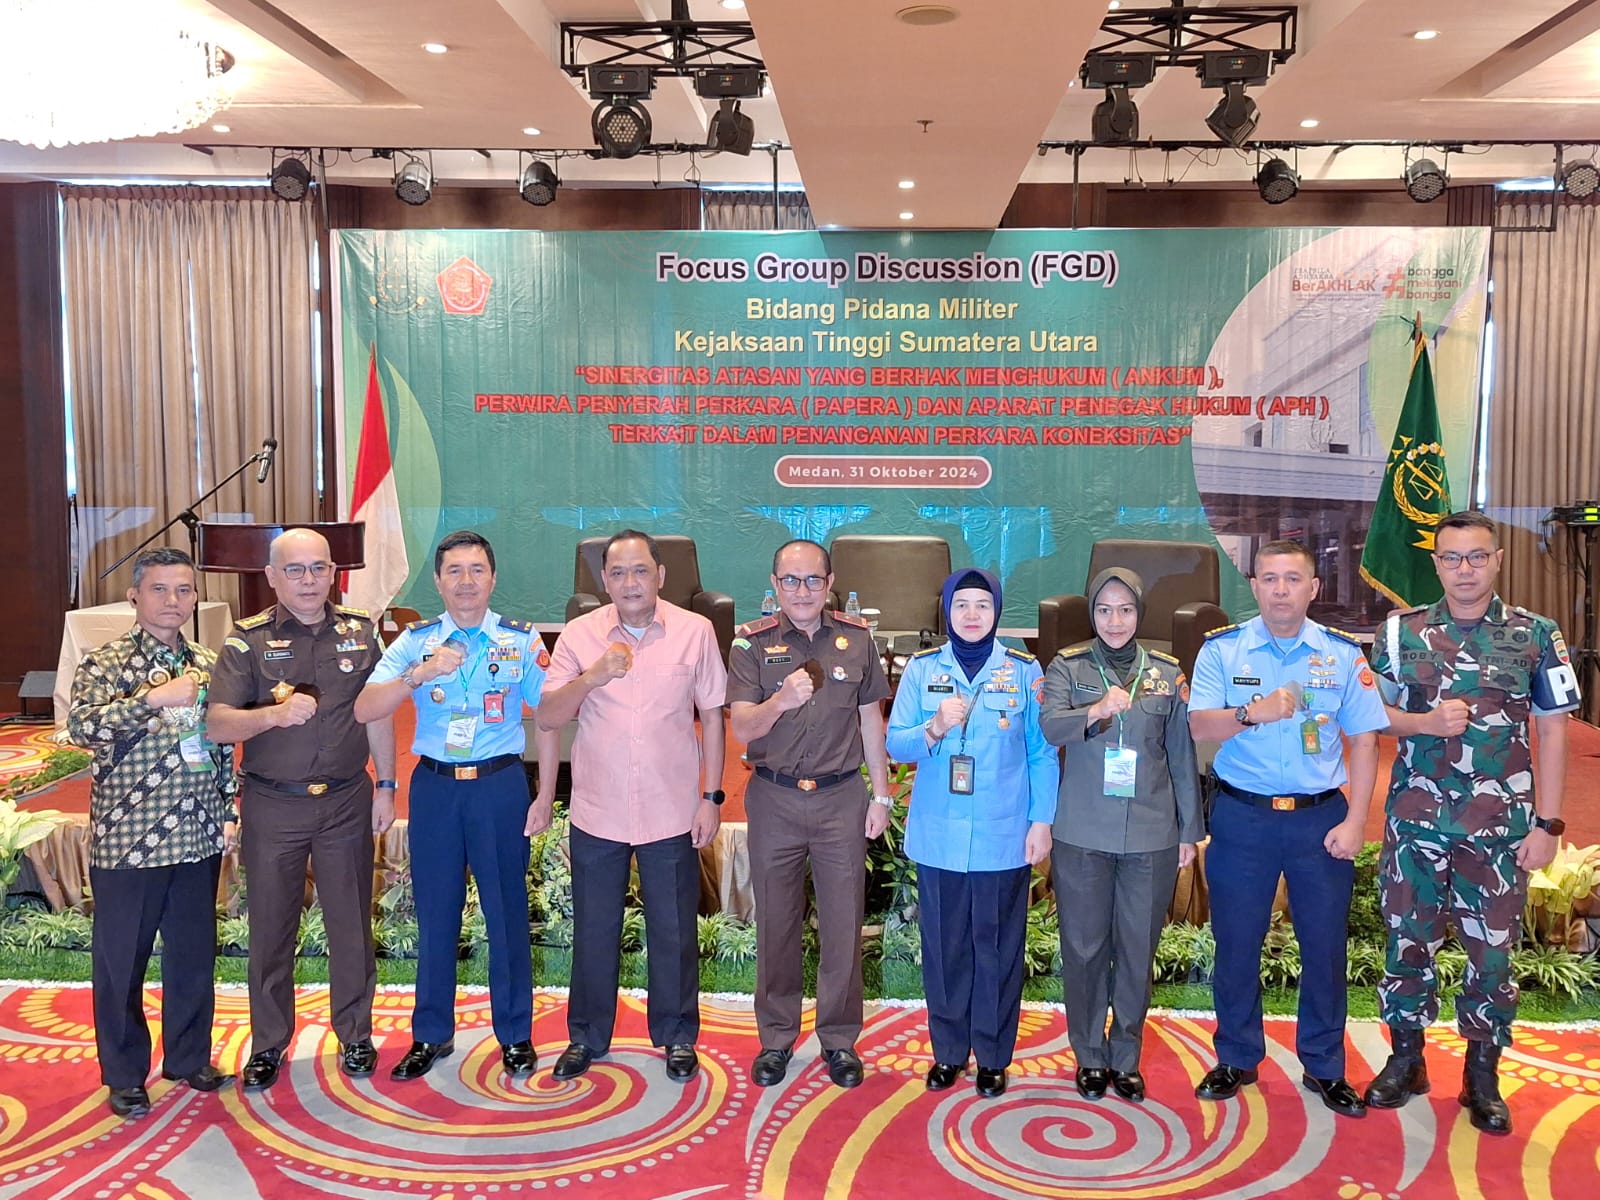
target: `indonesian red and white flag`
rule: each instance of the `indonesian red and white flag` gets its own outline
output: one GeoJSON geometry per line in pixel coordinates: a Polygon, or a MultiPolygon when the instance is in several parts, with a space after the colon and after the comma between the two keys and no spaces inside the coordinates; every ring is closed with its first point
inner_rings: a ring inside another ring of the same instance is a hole
{"type": "Polygon", "coordinates": [[[347,573],[344,589],[344,603],[365,610],[378,620],[407,582],[409,568],[374,345],[369,362],[369,373],[351,501],[351,521],[365,521],[364,544],[365,568],[347,573]]]}

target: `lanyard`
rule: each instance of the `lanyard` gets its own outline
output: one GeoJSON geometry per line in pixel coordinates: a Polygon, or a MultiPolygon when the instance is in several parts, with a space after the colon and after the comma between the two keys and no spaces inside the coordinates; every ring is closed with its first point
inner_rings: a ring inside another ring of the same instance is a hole
{"type": "MultiPolygon", "coordinates": [[[[458,667],[457,678],[463,689],[463,707],[470,707],[470,685],[478,667],[486,658],[489,638],[479,629],[473,632],[482,637],[483,643],[479,648],[476,659],[469,662],[469,658],[464,656],[463,663],[458,667]]],[[[462,630],[464,639],[467,633],[462,630]]]]}
{"type": "MultiPolygon", "coordinates": [[[[1143,680],[1147,656],[1142,644],[1139,648],[1139,655],[1129,693],[1130,706],[1137,697],[1138,691],[1143,680]]],[[[1092,654],[1106,693],[1113,687],[1110,677],[1108,676],[1097,645],[1092,648],[1092,654]]],[[[1116,716],[1119,748],[1123,745],[1123,720],[1124,714],[1119,712],[1116,716]]]]}

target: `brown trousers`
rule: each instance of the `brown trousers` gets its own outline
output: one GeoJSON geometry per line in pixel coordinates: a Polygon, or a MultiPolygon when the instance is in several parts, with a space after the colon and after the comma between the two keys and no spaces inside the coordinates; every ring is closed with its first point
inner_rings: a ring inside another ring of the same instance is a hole
{"type": "Polygon", "coordinates": [[[304,901],[307,861],[311,863],[327,932],[332,1027],[341,1045],[371,1037],[371,1010],[376,980],[371,913],[374,852],[371,822],[373,784],[364,773],[356,779],[321,796],[287,795],[246,777],[241,802],[241,856],[246,878],[250,941],[248,973],[253,1052],[288,1049],[295,1027],[294,980],[295,945],[304,901]]]}
{"type": "Polygon", "coordinates": [[[823,1050],[852,1048],[862,1028],[863,1012],[860,932],[864,914],[866,871],[865,821],[869,800],[864,779],[856,776],[824,791],[806,792],[777,785],[752,775],[745,798],[757,928],[757,981],[754,1005],[763,1049],[790,1049],[799,1037],[803,989],[802,927],[806,916],[806,874],[808,859],[817,900],[820,949],[817,981],[816,1035],[823,1050]]]}

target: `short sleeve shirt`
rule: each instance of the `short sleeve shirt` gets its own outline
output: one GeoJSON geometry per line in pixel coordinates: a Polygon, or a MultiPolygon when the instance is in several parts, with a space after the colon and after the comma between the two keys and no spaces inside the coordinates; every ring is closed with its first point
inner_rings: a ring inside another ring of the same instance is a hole
{"type": "Polygon", "coordinates": [[[806,705],[781,714],[769,732],[749,745],[749,761],[781,774],[804,777],[840,774],[859,768],[864,760],[859,707],[885,699],[890,694],[880,657],[866,624],[836,612],[823,612],[817,634],[807,636],[781,614],[741,626],[730,648],[727,702],[762,703],[778,691],[786,677],[809,662],[816,662],[823,681],[806,705]]]}

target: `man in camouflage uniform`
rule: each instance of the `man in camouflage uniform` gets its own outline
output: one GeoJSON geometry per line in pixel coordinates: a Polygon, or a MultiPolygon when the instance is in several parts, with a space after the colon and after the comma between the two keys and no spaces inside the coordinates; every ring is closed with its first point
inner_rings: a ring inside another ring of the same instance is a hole
{"type": "Polygon", "coordinates": [[[1566,714],[1579,704],[1579,687],[1558,627],[1548,619],[1504,604],[1493,589],[1503,555],[1494,523],[1478,512],[1459,512],[1443,518],[1437,529],[1433,559],[1446,595],[1438,604],[1392,613],[1375,637],[1372,657],[1399,748],[1389,789],[1380,873],[1382,909],[1388,929],[1386,969],[1379,991],[1381,1013],[1390,1027],[1393,1052],[1365,1095],[1368,1106],[1394,1109],[1430,1089],[1423,1057],[1424,1029],[1438,1016],[1436,954],[1451,923],[1470,960],[1456,1009],[1460,1033],[1469,1042],[1461,1098],[1475,1127],[1497,1135],[1510,1132],[1509,1112],[1498,1091],[1497,1068],[1501,1048],[1510,1044],[1518,992],[1509,965],[1518,934],[1529,872],[1549,864],[1565,826],[1560,819],[1566,760],[1566,714]],[[1530,713],[1539,732],[1537,803],[1529,731],[1530,713]]]}

